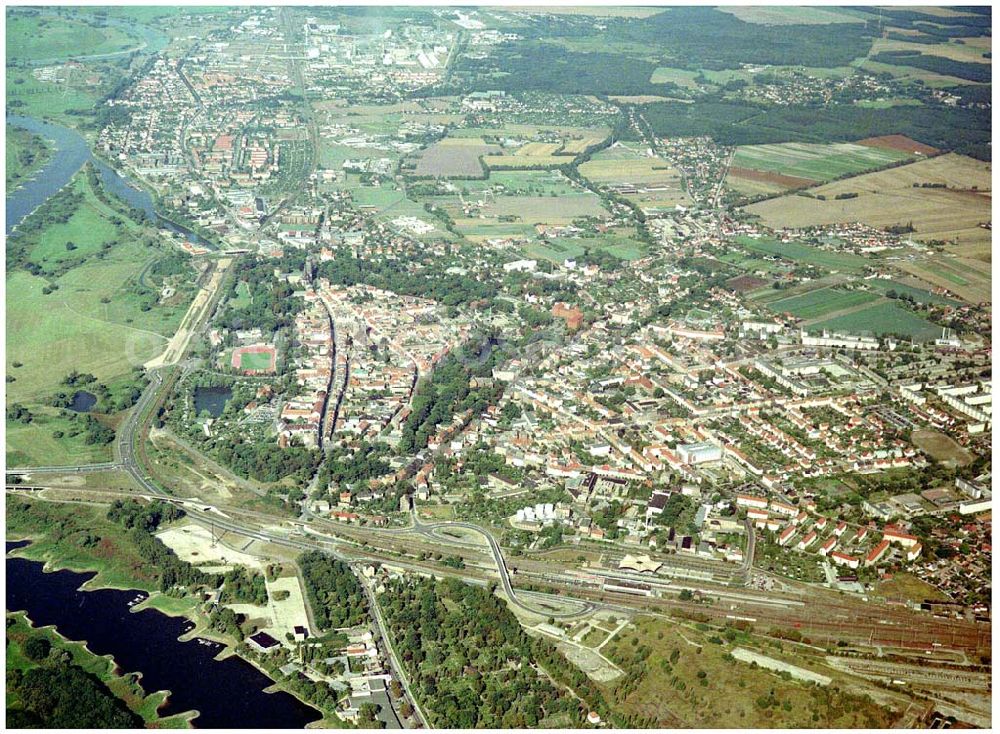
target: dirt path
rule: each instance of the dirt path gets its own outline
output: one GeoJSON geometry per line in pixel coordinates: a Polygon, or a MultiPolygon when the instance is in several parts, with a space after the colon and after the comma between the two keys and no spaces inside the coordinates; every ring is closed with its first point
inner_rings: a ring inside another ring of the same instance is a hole
{"type": "Polygon", "coordinates": [[[232,260],[228,259],[220,259],[217,264],[215,271],[212,275],[208,284],[198,292],[181,322],[176,333],[170,340],[164,352],[144,365],[145,369],[153,369],[177,363],[185,352],[195,332],[197,326],[213,303],[214,297],[232,260]]]}

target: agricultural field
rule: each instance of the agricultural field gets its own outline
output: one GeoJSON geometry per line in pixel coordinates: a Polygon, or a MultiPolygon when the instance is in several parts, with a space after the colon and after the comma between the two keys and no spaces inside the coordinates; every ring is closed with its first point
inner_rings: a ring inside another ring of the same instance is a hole
{"type": "Polygon", "coordinates": [[[936,294],[924,288],[897,280],[872,279],[864,281],[866,284],[884,294],[890,291],[894,291],[901,296],[905,295],[912,297],[917,303],[958,306],[962,305],[960,301],[936,294]]]}
{"type": "Polygon", "coordinates": [[[790,195],[750,205],[745,210],[759,216],[766,226],[774,228],[799,228],[815,225],[860,222],[876,227],[913,226],[912,238],[920,241],[943,240],[962,245],[979,245],[991,242],[991,232],[978,225],[991,221],[991,164],[956,154],[948,154],[891,169],[852,177],[810,189],[811,196],[790,195]],[[854,198],[837,200],[836,195],[857,194],[854,198]],[[922,185],[934,185],[942,188],[927,188],[922,185]],[[825,201],[814,197],[825,196],[825,201]]]}
{"type": "Polygon", "coordinates": [[[867,260],[863,257],[849,253],[836,252],[794,242],[781,242],[777,240],[765,238],[736,237],[735,241],[752,251],[777,256],[794,263],[801,263],[813,265],[826,269],[851,272],[863,270],[868,264],[867,260]]]}
{"type": "Polygon", "coordinates": [[[991,37],[985,36],[986,48],[981,45],[972,45],[965,42],[957,43],[952,39],[939,43],[918,43],[889,38],[885,39],[879,38],[874,41],[872,49],[872,55],[885,52],[898,51],[914,52],[923,55],[940,57],[960,62],[990,64],[990,59],[983,55],[990,52],[991,37]]]}
{"type": "Polygon", "coordinates": [[[789,187],[806,186],[903,161],[913,157],[901,151],[848,143],[828,144],[796,143],[737,147],[729,177],[768,180],[763,174],[776,174],[772,182],[779,185],[787,183],[789,187]]]}
{"type": "Polygon", "coordinates": [[[578,166],[580,174],[596,184],[615,189],[627,199],[645,209],[672,208],[679,204],[686,206],[692,203],[684,187],[680,171],[663,159],[648,156],[644,150],[634,144],[619,143],[594,155],[592,159],[578,166]]]}
{"type": "Polygon", "coordinates": [[[970,303],[990,303],[992,298],[991,279],[991,262],[987,251],[984,258],[975,256],[937,255],[930,255],[899,263],[900,269],[933,286],[943,288],[970,303]]]}
{"type": "Polygon", "coordinates": [[[884,301],[859,310],[854,310],[842,315],[811,323],[808,327],[808,331],[813,332],[825,331],[851,333],[870,332],[877,335],[888,334],[895,334],[918,341],[926,341],[940,336],[941,328],[910,311],[890,301],[884,301]]]}
{"type": "MultiPolygon", "coordinates": [[[[554,131],[535,128],[532,133],[532,126],[512,126],[492,130],[492,136],[505,139],[505,146],[499,154],[487,155],[483,157],[484,164],[492,170],[507,170],[555,168],[570,163],[588,148],[598,144],[606,138],[607,132],[603,130],[590,130],[582,128],[560,128],[554,131]],[[543,140],[528,140],[519,144],[512,144],[510,136],[543,137],[543,140]],[[558,140],[553,140],[553,132],[558,136],[558,140]]],[[[479,129],[483,134],[487,131],[479,129]]],[[[465,130],[467,134],[472,130],[465,130]]]]}
{"type": "Polygon", "coordinates": [[[781,25],[857,23],[865,22],[861,18],[847,10],[838,8],[804,7],[722,6],[719,10],[730,13],[745,22],[763,25],[781,25]]]}
{"type": "Polygon", "coordinates": [[[59,18],[47,18],[41,15],[32,17],[21,13],[10,13],[6,19],[7,61],[34,61],[50,59],[68,59],[79,56],[110,53],[138,46],[142,43],[116,26],[98,27],[96,21],[92,24],[79,19],[59,18]]]}
{"type": "Polygon", "coordinates": [[[798,318],[806,320],[814,319],[843,310],[849,309],[878,300],[880,296],[872,292],[861,290],[841,290],[830,288],[822,288],[800,295],[794,296],[769,303],[767,308],[777,313],[789,313],[798,318]]]}
{"type": "Polygon", "coordinates": [[[485,170],[481,161],[482,156],[491,156],[500,150],[499,146],[486,144],[482,139],[472,138],[447,138],[427,148],[417,158],[413,173],[418,176],[427,176],[453,178],[479,178],[485,176],[485,170]]]}

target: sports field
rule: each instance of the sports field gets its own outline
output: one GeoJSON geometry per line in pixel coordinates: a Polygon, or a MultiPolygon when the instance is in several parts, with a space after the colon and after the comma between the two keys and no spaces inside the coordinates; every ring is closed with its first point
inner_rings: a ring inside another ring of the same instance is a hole
{"type": "Polygon", "coordinates": [[[232,358],[232,364],[234,368],[248,372],[273,372],[275,368],[276,353],[273,347],[245,347],[235,349],[232,358]]]}

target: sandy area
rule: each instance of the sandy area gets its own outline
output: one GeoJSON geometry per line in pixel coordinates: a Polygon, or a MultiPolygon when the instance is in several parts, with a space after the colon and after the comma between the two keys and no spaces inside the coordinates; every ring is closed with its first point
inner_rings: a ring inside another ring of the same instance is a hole
{"type": "Polygon", "coordinates": [[[209,563],[230,568],[235,565],[242,565],[252,568],[262,568],[265,564],[265,560],[227,547],[222,542],[216,542],[213,547],[210,529],[194,524],[178,527],[172,527],[157,534],[160,540],[175,552],[180,559],[196,565],[209,563]]]}

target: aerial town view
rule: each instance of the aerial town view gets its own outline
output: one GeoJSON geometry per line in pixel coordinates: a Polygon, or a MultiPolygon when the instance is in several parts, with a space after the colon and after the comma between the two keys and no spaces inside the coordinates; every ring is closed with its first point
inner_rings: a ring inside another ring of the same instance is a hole
{"type": "Polygon", "coordinates": [[[5,718],[6,728],[710,729],[991,729],[992,548],[991,6],[497,6],[177,5],[6,6],[5,718]]]}

